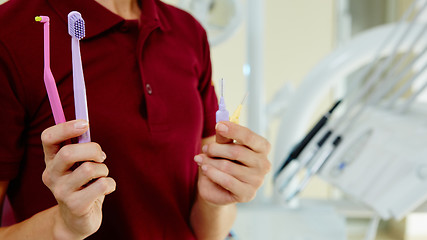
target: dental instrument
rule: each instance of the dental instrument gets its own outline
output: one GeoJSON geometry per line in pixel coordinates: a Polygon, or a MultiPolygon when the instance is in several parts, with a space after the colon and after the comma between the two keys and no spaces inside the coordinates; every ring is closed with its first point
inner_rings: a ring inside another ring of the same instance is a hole
{"type": "MultiPolygon", "coordinates": [[[[409,73],[412,68],[418,61],[420,59],[424,56],[427,51],[427,47],[424,47],[424,48],[411,62],[407,64],[403,70],[395,77],[391,76],[385,80],[385,84],[381,87],[381,89],[373,94],[368,100],[368,104],[372,105],[377,103],[380,102],[383,97],[392,90],[392,88],[396,86],[402,79],[405,76],[409,73]]],[[[424,69],[427,65],[426,64],[420,69],[424,69]]],[[[386,107],[388,104],[392,105],[392,103],[386,103],[386,107]]]]}
{"type": "MultiPolygon", "coordinates": [[[[330,129],[334,128],[337,129],[347,118],[351,118],[353,116],[348,116],[353,112],[353,108],[360,103],[365,95],[369,93],[371,89],[375,87],[376,80],[391,63],[397,52],[398,46],[402,44],[404,38],[411,28],[409,25],[405,30],[398,41],[394,44],[392,53],[385,62],[386,63],[381,64],[380,68],[375,70],[375,71],[367,81],[362,88],[358,93],[353,99],[348,99],[349,103],[346,110],[334,126],[329,126],[330,129]]],[[[402,25],[410,15],[415,7],[415,3],[414,1],[408,9],[404,14],[395,28],[391,31],[389,36],[381,46],[381,48],[377,51],[374,59],[371,63],[359,76],[360,79],[367,77],[371,71],[375,69],[376,64],[380,63],[381,54],[385,48],[393,38],[393,37],[402,25]]],[[[422,10],[421,9],[415,17],[414,16],[413,22],[417,18],[422,10]]],[[[427,5],[426,3],[422,9],[424,9],[427,5]]],[[[355,112],[357,113],[362,111],[360,110],[355,112]]]]}
{"type": "MultiPolygon", "coordinates": [[[[86,95],[86,91],[81,58],[80,47],[79,41],[85,37],[85,23],[80,13],[76,11],[73,11],[68,14],[68,32],[71,37],[72,58],[73,72],[73,85],[74,93],[75,111],[76,119],[83,119],[89,122],[88,113],[86,95]]],[[[84,143],[91,141],[89,128],[85,133],[78,137],[78,143],[84,143]]]]}
{"type": "Polygon", "coordinates": [[[336,134],[331,138],[328,137],[332,135],[332,130],[330,130],[325,134],[324,141],[322,144],[328,142],[329,139],[334,139],[330,144],[324,144],[326,145],[322,150],[320,145],[320,148],[315,149],[311,156],[310,162],[313,162],[312,166],[308,168],[307,173],[302,180],[296,190],[291,193],[286,199],[286,201],[290,201],[303,190],[310,180],[315,175],[319,172],[336,150],[343,141],[344,137],[344,133],[349,131],[352,127],[352,126],[361,116],[367,105],[365,105],[359,109],[359,113],[354,116],[347,124],[343,130],[336,134]],[[327,133],[330,135],[326,137],[327,133]]]}
{"type": "MultiPolygon", "coordinates": [[[[391,35],[385,40],[383,45],[379,48],[373,61],[359,73],[364,73],[357,76],[361,79],[368,78],[364,82],[360,91],[353,91],[353,95],[346,97],[345,102],[349,102],[348,107],[342,115],[335,122],[326,124],[326,125],[331,133],[327,139],[328,144],[323,144],[324,148],[315,147],[304,149],[304,153],[303,155],[305,159],[300,158],[308,164],[313,162],[308,171],[311,169],[311,174],[313,175],[323,167],[323,166],[343,140],[343,136],[346,131],[345,130],[350,128],[353,124],[362,114],[367,104],[366,98],[372,98],[372,92],[379,89],[381,84],[378,83],[378,81],[384,73],[386,69],[392,65],[397,54],[408,34],[412,29],[412,25],[407,25],[403,30],[398,32],[399,28],[402,28],[403,23],[411,14],[415,6],[415,2],[413,2],[411,6],[406,12],[394,29],[391,31],[391,35]],[[389,56],[383,61],[381,61],[383,53],[387,46],[390,51],[391,49],[389,56]],[[396,37],[397,36],[397,41],[391,42],[392,46],[390,46],[390,40],[396,37]],[[308,150],[313,151],[312,153],[305,153],[308,150]],[[333,131],[334,133],[332,138],[331,136],[333,131]]],[[[421,10],[416,15],[411,22],[413,22],[420,16],[421,10]]],[[[304,166],[293,167],[293,169],[299,169],[304,166]]],[[[301,189],[307,184],[303,182],[301,189]]],[[[276,184],[280,185],[281,181],[280,182],[276,180],[276,184]]],[[[422,8],[422,10],[427,6],[425,3],[422,8]]],[[[282,175],[280,175],[280,180],[282,180],[282,175]]],[[[308,182],[309,178],[304,181],[308,182]]],[[[296,195],[300,189],[294,194],[296,195]]],[[[296,171],[290,171],[294,173],[296,171]]]]}
{"type": "MultiPolygon", "coordinates": [[[[298,135],[305,135],[303,133],[309,117],[308,111],[299,109],[295,106],[289,106],[289,110],[286,111],[285,116],[281,121],[281,127],[280,131],[283,131],[287,128],[291,128],[289,136],[282,134],[278,137],[278,141],[283,143],[283,147],[276,148],[275,170],[274,173],[279,169],[283,162],[296,145],[303,137],[298,140],[298,135]],[[286,119],[299,118],[302,118],[300,122],[286,119]]],[[[406,19],[411,16],[416,3],[414,3],[405,11],[404,15],[397,24],[394,24],[386,29],[383,33],[387,35],[376,48],[370,55],[372,55],[372,59],[358,72],[355,80],[360,78],[361,86],[365,85],[366,81],[364,80],[374,68],[381,64],[384,55],[392,50],[396,37],[400,35],[402,29],[407,28],[406,19]]],[[[301,89],[307,90],[315,98],[320,97],[311,89],[317,89],[319,86],[315,82],[316,74],[323,72],[320,67],[313,70],[307,77],[306,82],[312,81],[316,85],[308,84],[300,85],[299,91],[303,94],[298,94],[294,97],[295,101],[302,104],[302,106],[308,105],[306,109],[310,109],[310,113],[315,108],[315,104],[311,101],[305,101],[303,96],[306,96],[301,89]]],[[[349,106],[351,102],[363,102],[358,100],[353,100],[353,97],[359,92],[356,90],[352,90],[353,95],[347,95],[344,100],[345,105],[349,106]]],[[[335,60],[334,64],[338,64],[342,61],[346,61],[344,51],[338,51],[342,56],[343,59],[340,58],[335,60]]],[[[331,128],[338,122],[336,122],[326,124],[327,128],[331,128]]],[[[331,68],[334,68],[333,64],[325,64],[331,68]]],[[[352,108],[344,108],[343,111],[348,111],[352,108]]],[[[330,82],[326,79],[323,79],[323,81],[330,82]]],[[[330,74],[332,74],[328,71],[324,71],[330,74]]],[[[371,90],[368,86],[367,89],[371,90]]]]}
{"type": "Polygon", "coordinates": [[[362,152],[373,133],[373,129],[368,129],[364,131],[361,134],[353,140],[343,152],[345,152],[345,154],[342,158],[342,160],[337,163],[330,171],[330,175],[333,177],[336,177],[342,174],[345,169],[353,162],[354,162],[358,155],[362,152]]]}
{"type": "Polygon", "coordinates": [[[315,162],[314,163],[312,167],[308,169],[306,174],[301,182],[297,188],[287,196],[286,201],[289,202],[302,191],[311,179],[323,166],[334,152],[340,144],[342,142],[342,138],[339,136],[337,136],[332,143],[333,144],[327,146],[321,150],[317,161],[315,162]]]}
{"type": "Polygon", "coordinates": [[[364,240],[375,240],[378,231],[379,225],[381,218],[377,215],[375,214],[371,219],[370,223],[369,224],[368,229],[365,235],[364,240]]]}
{"type": "MultiPolygon", "coordinates": [[[[331,144],[326,146],[326,150],[320,152],[320,148],[315,150],[317,151],[312,155],[316,160],[311,168],[307,169],[307,173],[296,189],[296,190],[287,196],[286,201],[291,201],[299,192],[303,190],[309,181],[314,175],[318,173],[335,151],[342,142],[343,141],[344,133],[349,131],[354,123],[360,118],[363,112],[368,105],[369,104],[365,103],[359,108],[353,118],[349,121],[347,123],[343,130],[339,131],[334,139],[331,144]],[[319,157],[316,156],[319,155],[319,157]]],[[[367,132],[366,136],[362,135],[361,137],[365,138],[369,138],[371,134],[370,132],[367,132]]],[[[382,93],[386,95],[386,92],[382,93]]]]}
{"type": "MultiPolygon", "coordinates": [[[[409,24],[400,36],[397,41],[394,45],[391,54],[387,58],[374,72],[368,79],[366,83],[358,93],[351,103],[350,102],[348,109],[351,110],[345,112],[338,124],[344,122],[345,119],[351,119],[356,115],[348,116],[350,111],[360,103],[363,99],[365,97],[369,94],[371,90],[377,88],[376,84],[386,69],[391,66],[398,52],[399,46],[403,43],[405,38],[413,28],[413,24],[409,24]]],[[[416,22],[416,21],[427,6],[427,0],[425,2],[418,12],[415,15],[412,20],[412,23],[416,22]]],[[[415,5],[417,1],[414,1],[411,6],[406,12],[400,21],[398,26],[403,22],[402,20],[409,16],[409,12],[412,12],[413,5],[415,5]]],[[[381,51],[379,53],[375,61],[375,65],[379,59],[381,51]]],[[[355,110],[356,113],[360,114],[361,110],[355,110]]]]}
{"type": "Polygon", "coordinates": [[[243,99],[234,112],[230,118],[230,122],[232,122],[238,124],[239,124],[239,119],[242,107],[245,102],[245,101],[247,97],[248,93],[246,93],[243,99]]]}
{"type": "MultiPolygon", "coordinates": [[[[314,147],[307,149],[307,153],[301,161],[301,163],[298,168],[293,171],[290,174],[281,185],[279,188],[279,192],[283,191],[291,181],[294,176],[304,167],[314,161],[313,165],[309,167],[305,176],[294,191],[285,198],[287,202],[291,201],[301,191],[302,191],[314,175],[318,173],[343,140],[343,132],[348,129],[350,129],[353,123],[360,117],[366,106],[365,104],[357,110],[350,122],[344,127],[346,129],[338,133],[334,134],[335,138],[330,145],[324,143],[328,142],[334,131],[334,130],[331,126],[318,143],[314,147]],[[326,145],[326,150],[322,150],[323,145],[326,145]]],[[[340,117],[341,121],[339,120],[335,127],[335,131],[338,132],[339,126],[344,123],[341,120],[350,114],[350,110],[347,109],[343,116],[340,117]]],[[[333,111],[336,106],[334,106],[330,109],[333,111]]],[[[300,150],[303,151],[304,147],[300,150]]],[[[339,101],[337,105],[342,101],[339,101]]],[[[354,101],[353,104],[357,104],[354,101]]],[[[290,159],[291,162],[294,159],[290,159]]],[[[279,171],[278,175],[281,173],[279,171]]],[[[327,123],[325,122],[323,125],[327,123]]],[[[307,145],[309,141],[307,141],[307,145]]]]}
{"type": "Polygon", "coordinates": [[[399,74],[397,70],[402,68],[406,62],[410,59],[412,54],[415,47],[421,39],[425,34],[427,29],[427,25],[424,25],[423,27],[410,45],[411,46],[409,50],[404,53],[406,54],[402,57],[400,57],[398,63],[396,63],[392,70],[389,71],[383,81],[384,83],[379,91],[374,92],[368,101],[370,103],[376,103],[381,100],[381,96],[385,95],[383,92],[387,93],[391,91],[394,86],[411,70],[413,66],[424,54],[427,50],[426,46],[414,59],[413,59],[408,63],[399,74]]]}
{"type": "Polygon", "coordinates": [[[306,151],[302,152],[301,157],[293,159],[289,162],[287,167],[283,171],[279,172],[275,179],[276,179],[276,185],[280,185],[277,188],[280,193],[284,191],[288,186],[297,173],[304,167],[310,164],[316,153],[320,150],[331,135],[333,131],[327,131],[321,138],[314,146],[308,146],[306,151]]]}
{"type": "Polygon", "coordinates": [[[313,166],[309,167],[306,174],[295,190],[290,193],[286,198],[286,201],[289,202],[302,191],[314,175],[318,173],[332,155],[342,142],[344,137],[344,133],[348,131],[352,126],[361,116],[363,112],[367,106],[367,102],[361,106],[360,106],[345,125],[342,130],[339,128],[340,124],[343,124],[342,119],[346,117],[346,115],[351,114],[349,110],[346,111],[343,116],[339,119],[335,129],[334,140],[329,144],[324,144],[327,146],[323,149],[321,149],[325,142],[329,142],[330,136],[332,136],[333,131],[332,127],[328,130],[322,139],[322,143],[317,145],[319,146],[308,151],[312,152],[309,155],[309,159],[307,159],[305,164],[301,164],[300,168],[307,165],[311,162],[313,162],[313,166]]]}
{"type": "Polygon", "coordinates": [[[329,110],[328,112],[323,115],[313,127],[306,135],[302,140],[300,143],[298,143],[294,149],[283,163],[281,167],[277,170],[275,174],[274,179],[277,179],[277,177],[284,168],[293,160],[298,158],[301,153],[317,133],[325,126],[328,121],[329,118],[334,111],[340,104],[343,101],[339,100],[335,102],[335,103],[329,110]]]}
{"type": "MultiPolygon", "coordinates": [[[[367,103],[361,104],[359,103],[363,102],[363,98],[367,96],[373,90],[378,87],[376,84],[378,79],[383,73],[392,63],[397,54],[399,46],[403,43],[405,38],[412,29],[413,24],[409,24],[400,36],[397,41],[392,48],[392,52],[387,58],[374,72],[368,79],[359,92],[358,90],[356,97],[350,100],[350,102],[346,110],[340,118],[336,122],[335,126],[333,127],[337,133],[340,128],[341,124],[345,123],[347,119],[354,122],[357,117],[361,115],[367,103]]],[[[381,53],[390,40],[394,34],[398,29],[403,22],[408,18],[410,14],[413,10],[416,4],[416,1],[414,1],[407,11],[403,15],[395,29],[392,32],[391,37],[386,39],[386,43],[383,44],[381,48],[377,53],[375,59],[371,65],[365,70],[366,76],[372,71],[377,63],[379,63],[381,53]]],[[[412,22],[415,22],[427,6],[427,0],[421,8],[412,19],[412,22]]],[[[384,96],[387,92],[381,94],[380,98],[384,96]]],[[[336,134],[339,136],[340,134],[336,134]]]]}
{"type": "MultiPolygon", "coordinates": [[[[393,46],[392,51],[385,61],[380,64],[380,65],[367,80],[360,91],[358,91],[356,95],[349,104],[346,112],[343,114],[335,127],[337,129],[345,120],[354,118],[355,114],[351,114],[351,112],[356,112],[356,114],[360,114],[361,110],[353,110],[371,91],[371,90],[376,88],[377,81],[387,68],[390,67],[397,54],[400,45],[403,44],[405,38],[412,29],[414,24],[410,24],[405,28],[403,32],[400,36],[397,41],[393,46]]],[[[400,20],[398,24],[392,32],[391,36],[386,39],[386,43],[384,43],[379,51],[378,51],[374,60],[371,64],[365,71],[366,75],[363,78],[367,76],[373,70],[376,65],[380,60],[382,51],[383,51],[394,34],[402,24],[409,16],[413,10],[416,4],[415,0],[404,14],[400,20]]],[[[415,15],[412,20],[412,23],[415,22],[427,6],[427,0],[420,9],[415,15]]]]}
{"type": "MultiPolygon", "coordinates": [[[[343,142],[343,138],[344,132],[348,131],[361,115],[366,106],[365,104],[362,108],[358,109],[358,113],[346,126],[344,130],[339,133],[333,134],[333,129],[331,128],[325,133],[321,139],[317,144],[317,146],[311,149],[307,149],[308,153],[306,159],[300,160],[304,162],[302,162],[298,170],[294,173],[294,177],[298,171],[303,167],[307,167],[307,171],[305,175],[296,188],[292,191],[285,197],[285,201],[289,202],[301,192],[309,182],[313,176],[317,174],[322,168],[339,146],[343,142]],[[308,166],[311,162],[312,166],[308,166]],[[328,144],[331,140],[332,142],[328,144]]],[[[292,180],[293,176],[292,176],[279,188],[279,192],[282,192],[286,186],[292,180]]]]}
{"type": "MultiPolygon", "coordinates": [[[[401,87],[395,92],[385,104],[385,108],[388,109],[392,108],[400,97],[404,95],[410,88],[414,82],[418,79],[420,75],[425,72],[427,65],[427,63],[425,63],[422,69],[413,76],[401,87]]],[[[420,88],[421,91],[427,86],[424,86],[420,88]]],[[[420,93],[421,93],[419,90],[418,93],[415,97],[420,93]]]]}
{"type": "MultiPolygon", "coordinates": [[[[405,37],[410,31],[412,29],[413,23],[407,27],[394,47],[392,53],[382,65],[374,73],[368,81],[360,93],[358,98],[354,100],[361,100],[367,94],[368,94],[372,87],[374,91],[375,89],[381,87],[380,85],[374,86],[375,80],[383,73],[386,68],[390,66],[397,53],[398,46],[402,43],[405,37]]],[[[338,122],[337,126],[335,126],[337,134],[335,139],[332,143],[333,146],[335,142],[339,137],[341,142],[343,137],[343,133],[349,130],[353,124],[358,120],[364,111],[367,105],[373,104],[375,99],[380,99],[384,97],[387,93],[387,91],[378,91],[380,92],[375,98],[371,95],[368,99],[364,104],[360,104],[356,110],[353,110],[353,113],[346,126],[340,131],[338,131],[340,123],[344,122],[343,120],[349,113],[349,111],[345,112],[344,114],[338,122]]],[[[415,22],[416,20],[427,7],[427,2],[426,0],[421,8],[414,17],[412,21],[415,22]]],[[[354,101],[353,104],[356,108],[357,102],[358,101],[354,101]]],[[[419,72],[414,78],[418,77],[421,73],[419,72]]],[[[415,64],[416,58],[411,64],[415,64]]],[[[418,38],[423,34],[420,34],[416,37],[418,38]]],[[[402,91],[402,87],[399,91],[402,91]]],[[[335,149],[338,146],[334,146],[335,149]]],[[[425,30],[424,28],[422,32],[425,30]]]]}
{"type": "MultiPolygon", "coordinates": [[[[399,35],[398,33],[403,24],[410,16],[414,10],[416,5],[417,1],[413,1],[409,7],[404,13],[395,27],[391,30],[389,35],[386,37],[384,42],[381,46],[377,51],[375,55],[374,59],[363,71],[359,76],[358,82],[368,77],[371,71],[375,70],[375,71],[362,87],[358,94],[349,105],[348,109],[351,109],[353,105],[357,104],[370,90],[375,84],[377,79],[392,62],[396,55],[398,47],[402,44],[405,37],[410,31],[412,27],[410,25],[406,28],[398,41],[394,44],[392,52],[385,61],[381,65],[380,62],[382,53],[390,43],[394,36],[399,35]],[[381,68],[374,69],[379,63],[381,68]]],[[[416,22],[415,21],[426,6],[426,3],[414,18],[413,18],[412,22],[416,22]]]]}
{"type": "Polygon", "coordinates": [[[222,77],[221,82],[221,94],[220,99],[218,112],[217,110],[216,115],[216,121],[217,123],[221,121],[229,121],[229,112],[227,111],[225,102],[224,97],[224,80],[222,77]]]}
{"type": "Polygon", "coordinates": [[[51,108],[55,123],[56,124],[62,123],[66,121],[58,91],[57,89],[55,80],[51,71],[50,64],[50,32],[49,28],[50,24],[50,20],[48,16],[35,16],[35,21],[43,23],[44,27],[44,81],[47,93],[51,108]]]}
{"type": "MultiPolygon", "coordinates": [[[[364,111],[367,105],[367,102],[359,104],[366,95],[368,95],[371,90],[375,90],[379,85],[375,85],[376,81],[384,71],[388,67],[390,66],[397,53],[398,47],[401,43],[402,44],[406,36],[411,30],[413,25],[411,24],[406,28],[404,32],[398,40],[393,49],[392,53],[378,69],[373,73],[355,99],[351,102],[350,106],[344,114],[337,120],[337,124],[335,126],[335,137],[331,144],[330,148],[330,152],[326,158],[318,160],[316,162],[320,161],[320,165],[318,169],[311,169],[312,175],[316,174],[328,159],[343,140],[343,136],[345,132],[349,130],[352,126],[360,117],[364,111]],[[347,123],[344,127],[340,126],[345,123],[347,123]],[[348,119],[348,122],[344,121],[348,119]]],[[[414,17],[412,21],[415,22],[427,6],[427,0],[424,4],[414,17]]],[[[313,158],[316,158],[318,151],[314,155],[313,153],[313,158]]],[[[385,91],[382,95],[386,95],[385,91]]],[[[305,183],[303,182],[300,186],[301,186],[305,183]]],[[[380,96],[381,99],[384,96],[380,96]]],[[[309,179],[304,180],[308,181],[309,179]]]]}
{"type": "MultiPolygon", "coordinates": [[[[427,85],[427,81],[425,81],[422,86],[418,89],[417,90],[416,92],[411,95],[409,99],[405,101],[403,105],[399,108],[398,112],[401,113],[403,113],[409,109],[409,108],[419,95],[426,89],[427,85]]],[[[426,69],[424,68],[423,68],[424,70],[422,72],[426,69]]]]}
{"type": "Polygon", "coordinates": [[[396,203],[402,203],[406,206],[416,207],[415,201],[423,197],[417,193],[425,192],[425,182],[422,188],[408,190],[408,186],[415,186],[418,182],[418,171],[424,162],[426,152],[423,143],[427,129],[423,118],[425,111],[417,112],[413,111],[406,115],[396,114],[383,108],[369,107],[363,117],[357,123],[357,127],[346,133],[346,139],[329,160],[330,164],[325,165],[319,177],[341,189],[348,195],[371,208],[384,219],[397,216],[403,213],[408,213],[408,210],[398,209],[403,212],[396,215],[392,212],[396,203]],[[339,169],[341,162],[345,162],[344,169],[339,169]],[[405,139],[406,146],[402,146],[402,139],[405,139]]]}

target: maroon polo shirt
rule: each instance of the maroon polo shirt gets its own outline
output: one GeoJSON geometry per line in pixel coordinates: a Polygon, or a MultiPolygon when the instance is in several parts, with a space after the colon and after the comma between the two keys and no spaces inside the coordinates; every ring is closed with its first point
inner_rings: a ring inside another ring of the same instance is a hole
{"type": "Polygon", "coordinates": [[[21,221],[56,204],[54,197],[41,180],[42,173],[45,167],[40,135],[43,130],[54,124],[53,118],[43,81],[43,24],[33,21],[36,15],[46,15],[50,17],[51,51],[51,68],[56,81],[67,120],[75,119],[72,84],[71,43],[67,30],[67,14],[73,10],[79,11],[86,22],[86,36],[81,42],[81,50],[86,86],[92,140],[100,144],[107,155],[106,163],[117,184],[117,191],[106,197],[103,209],[104,217],[100,230],[88,239],[194,239],[189,222],[191,208],[196,190],[197,166],[192,159],[199,152],[201,139],[214,134],[215,115],[217,100],[211,81],[211,68],[209,48],[205,32],[202,28],[189,14],[156,0],[142,0],[140,20],[125,20],[104,8],[93,0],[11,0],[0,7],[0,180],[11,180],[8,192],[17,220],[21,221]]]}

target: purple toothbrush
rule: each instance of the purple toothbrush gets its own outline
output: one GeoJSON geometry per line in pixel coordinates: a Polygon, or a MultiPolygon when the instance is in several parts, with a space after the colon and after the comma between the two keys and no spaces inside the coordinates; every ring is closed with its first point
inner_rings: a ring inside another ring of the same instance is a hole
{"type": "MultiPolygon", "coordinates": [[[[71,36],[72,57],[73,73],[73,85],[74,93],[75,111],[76,119],[81,119],[89,121],[88,114],[87,102],[86,97],[86,91],[81,58],[79,41],[85,37],[85,23],[80,13],[76,11],[73,11],[68,14],[68,31],[71,36]]],[[[89,128],[88,131],[78,137],[78,143],[84,143],[91,141],[89,128]]]]}

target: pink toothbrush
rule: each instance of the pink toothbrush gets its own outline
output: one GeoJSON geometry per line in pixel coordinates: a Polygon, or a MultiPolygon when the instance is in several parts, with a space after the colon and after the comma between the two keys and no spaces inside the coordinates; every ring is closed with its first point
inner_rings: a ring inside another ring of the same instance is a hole
{"type": "Polygon", "coordinates": [[[62,123],[66,121],[62,106],[54,78],[50,68],[50,40],[49,27],[50,23],[49,21],[49,17],[45,16],[39,16],[35,18],[35,20],[44,24],[44,81],[48,96],[54,118],[56,124],[62,123]]]}
{"type": "MultiPolygon", "coordinates": [[[[75,111],[76,119],[83,119],[89,121],[88,117],[88,113],[86,95],[86,91],[81,58],[79,40],[85,37],[85,23],[80,13],[76,11],[73,11],[68,14],[68,31],[71,36],[72,55],[73,75],[74,100],[75,104],[75,111]]],[[[89,142],[91,141],[89,128],[84,134],[78,137],[78,142],[81,143],[89,142]]]]}

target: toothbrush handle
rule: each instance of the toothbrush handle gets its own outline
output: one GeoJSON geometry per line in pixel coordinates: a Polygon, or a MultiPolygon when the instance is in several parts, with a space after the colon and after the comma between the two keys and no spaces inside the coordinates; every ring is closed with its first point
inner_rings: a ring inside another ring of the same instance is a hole
{"type": "Polygon", "coordinates": [[[50,26],[49,17],[45,16],[41,16],[44,23],[43,25],[44,31],[44,80],[45,86],[50,104],[55,123],[56,124],[62,123],[66,121],[62,106],[57,88],[56,83],[50,68],[50,26]]]}
{"type": "Polygon", "coordinates": [[[54,117],[55,123],[56,124],[63,123],[66,121],[61,102],[53,75],[50,69],[45,69],[44,74],[44,80],[46,89],[51,107],[52,113],[54,117]]]}
{"type": "MultiPolygon", "coordinates": [[[[76,119],[81,119],[89,121],[88,114],[86,95],[86,91],[83,73],[81,58],[80,53],[80,49],[79,40],[75,38],[71,38],[72,44],[72,53],[73,75],[73,83],[74,93],[75,111],[76,119]]],[[[78,137],[78,142],[81,143],[89,142],[91,141],[89,128],[88,131],[78,137]]]]}

